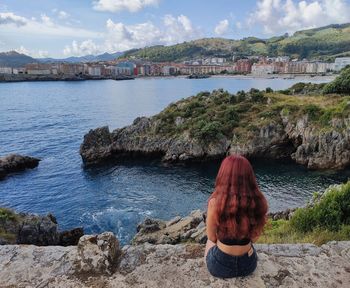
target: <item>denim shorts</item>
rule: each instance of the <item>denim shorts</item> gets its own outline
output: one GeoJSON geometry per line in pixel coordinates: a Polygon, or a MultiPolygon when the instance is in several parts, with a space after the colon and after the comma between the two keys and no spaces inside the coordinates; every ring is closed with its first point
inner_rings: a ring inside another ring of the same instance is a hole
{"type": "Polygon", "coordinates": [[[206,259],[207,266],[208,270],[213,277],[226,278],[230,278],[247,276],[252,273],[253,273],[257,266],[257,254],[255,249],[252,245],[253,252],[249,257],[248,252],[243,255],[239,256],[233,256],[225,253],[220,250],[217,246],[213,246],[208,252],[206,259]]]}

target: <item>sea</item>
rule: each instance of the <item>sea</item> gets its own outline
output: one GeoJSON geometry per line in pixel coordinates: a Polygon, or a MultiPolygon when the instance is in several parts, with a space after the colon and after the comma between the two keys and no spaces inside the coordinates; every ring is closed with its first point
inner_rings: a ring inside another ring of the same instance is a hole
{"type": "MultiPolygon", "coordinates": [[[[154,115],[171,103],[203,91],[209,91],[222,88],[232,93],[253,88],[264,89],[268,87],[275,89],[285,89],[297,82],[313,82],[317,83],[330,81],[325,77],[285,79],[281,78],[217,77],[202,79],[168,78],[142,78],[130,81],[105,80],[64,82],[34,82],[0,83],[0,156],[16,153],[37,157],[42,160],[37,168],[12,175],[0,182],[0,206],[12,208],[19,212],[28,212],[42,214],[51,213],[55,215],[61,230],[74,228],[79,226],[83,227],[86,233],[114,232],[123,244],[127,244],[135,234],[137,225],[147,217],[168,220],[178,215],[183,216],[196,209],[206,209],[207,200],[213,190],[215,177],[221,162],[213,161],[205,163],[167,165],[158,160],[135,159],[91,168],[84,167],[78,150],[85,134],[91,129],[107,125],[111,130],[131,124],[136,117],[154,115]]],[[[255,161],[252,163],[261,190],[267,196],[270,211],[276,211],[305,205],[315,191],[320,191],[332,184],[339,184],[349,179],[350,171],[309,171],[300,165],[275,161],[255,161]]]]}

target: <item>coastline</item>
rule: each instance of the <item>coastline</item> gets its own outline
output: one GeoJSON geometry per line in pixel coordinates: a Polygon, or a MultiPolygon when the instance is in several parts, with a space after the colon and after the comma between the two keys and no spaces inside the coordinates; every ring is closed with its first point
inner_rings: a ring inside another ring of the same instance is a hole
{"type": "MultiPolygon", "coordinates": [[[[85,75],[81,76],[71,75],[26,75],[2,74],[0,77],[0,83],[8,83],[27,82],[66,81],[76,81],[99,80],[116,80],[115,77],[103,76],[91,76],[85,75]]],[[[209,79],[210,78],[228,78],[240,80],[243,79],[267,79],[271,80],[274,79],[293,79],[300,80],[302,82],[307,79],[325,82],[329,82],[334,80],[337,75],[324,75],[302,74],[284,74],[262,75],[254,75],[250,74],[244,75],[239,75],[223,74],[221,75],[210,75],[209,79]]],[[[188,75],[180,75],[176,76],[132,76],[136,79],[174,79],[179,78],[183,79],[188,77],[188,75]]],[[[128,79],[116,79],[119,80],[130,80],[128,79]]],[[[202,79],[191,79],[194,80],[204,80],[202,79]]]]}

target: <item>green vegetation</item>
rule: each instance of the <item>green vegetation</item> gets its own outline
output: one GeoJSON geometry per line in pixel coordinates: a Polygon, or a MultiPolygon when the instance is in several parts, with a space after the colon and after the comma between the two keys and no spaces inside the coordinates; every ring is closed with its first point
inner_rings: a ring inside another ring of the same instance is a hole
{"type": "Polygon", "coordinates": [[[182,61],[197,58],[218,56],[230,59],[234,56],[241,57],[257,55],[280,56],[285,55],[298,58],[319,59],[333,61],[335,57],[344,56],[350,54],[350,24],[344,24],[342,25],[331,25],[320,28],[301,31],[295,33],[291,36],[286,35],[278,37],[273,37],[269,39],[259,39],[254,37],[250,37],[239,40],[233,40],[218,38],[210,38],[197,40],[169,46],[154,46],[126,52],[124,56],[140,58],[158,62],[175,61],[182,61]]]}
{"type": "Polygon", "coordinates": [[[328,188],[322,195],[316,194],[313,204],[306,207],[297,209],[293,216],[289,221],[285,220],[269,220],[265,228],[265,231],[257,243],[313,243],[317,245],[321,245],[329,241],[334,240],[340,241],[345,240],[350,240],[350,181],[345,184],[328,188]]]}
{"type": "Polygon", "coordinates": [[[324,86],[323,92],[326,94],[330,94],[334,93],[341,94],[350,94],[350,65],[342,70],[340,75],[333,81],[324,86]]]}
{"type": "Polygon", "coordinates": [[[17,224],[20,219],[19,215],[18,215],[13,211],[9,209],[0,207],[0,239],[3,239],[10,243],[15,243],[16,239],[16,234],[12,232],[7,231],[6,228],[9,225],[17,224]]]}
{"type": "MultiPolygon", "coordinates": [[[[235,141],[245,141],[253,137],[260,128],[269,124],[278,124],[282,121],[281,116],[286,117],[291,121],[295,121],[306,115],[315,127],[321,130],[331,128],[331,119],[336,118],[344,118],[350,116],[350,96],[332,95],[322,95],[321,91],[323,86],[316,84],[304,84],[298,83],[288,89],[290,93],[282,93],[286,91],[273,92],[271,88],[264,91],[253,89],[247,92],[239,91],[235,95],[221,89],[211,92],[202,92],[195,96],[173,103],[155,117],[157,125],[153,132],[168,137],[189,137],[194,138],[203,143],[208,143],[216,141],[224,137],[230,140],[234,137],[235,141]],[[304,93],[310,90],[314,91],[313,95],[304,93]]],[[[337,127],[341,130],[345,127],[337,127]]]]}
{"type": "Polygon", "coordinates": [[[9,209],[5,208],[0,208],[0,223],[2,223],[4,221],[17,221],[18,219],[18,217],[16,213],[9,209]]]}

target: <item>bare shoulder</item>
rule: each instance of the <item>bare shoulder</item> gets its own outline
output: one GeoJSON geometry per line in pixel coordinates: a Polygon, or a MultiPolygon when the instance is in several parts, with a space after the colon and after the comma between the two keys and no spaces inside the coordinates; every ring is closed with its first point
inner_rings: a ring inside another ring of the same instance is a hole
{"type": "Polygon", "coordinates": [[[216,206],[216,199],[215,198],[211,198],[208,203],[208,208],[215,208],[216,206]]]}

